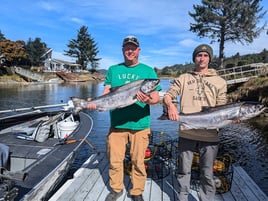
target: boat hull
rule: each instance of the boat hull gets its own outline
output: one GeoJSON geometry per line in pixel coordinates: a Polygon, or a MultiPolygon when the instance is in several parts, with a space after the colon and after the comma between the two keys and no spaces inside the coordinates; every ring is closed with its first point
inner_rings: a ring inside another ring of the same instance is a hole
{"type": "MultiPolygon", "coordinates": [[[[15,186],[18,190],[15,200],[48,200],[48,199],[65,178],[77,155],[84,139],[90,134],[93,123],[91,117],[85,113],[81,112],[74,118],[80,123],[72,133],[68,139],[72,139],[72,143],[62,143],[62,138],[60,141],[58,138],[52,137],[41,143],[31,140],[24,140],[16,138],[15,133],[9,132],[0,134],[0,142],[8,146],[10,150],[10,158],[11,172],[22,172],[28,175],[24,181],[15,181],[15,186]]],[[[0,127],[3,122],[12,122],[10,119],[5,121],[0,121],[0,127]]],[[[22,117],[18,122],[22,123],[22,117]]]]}

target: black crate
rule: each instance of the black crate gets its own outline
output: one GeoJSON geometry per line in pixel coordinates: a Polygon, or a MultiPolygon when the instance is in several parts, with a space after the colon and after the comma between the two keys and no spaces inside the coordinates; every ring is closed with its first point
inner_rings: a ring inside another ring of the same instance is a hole
{"type": "MultiPolygon", "coordinates": [[[[232,157],[228,154],[224,154],[222,155],[217,157],[214,163],[213,171],[214,175],[214,179],[217,193],[223,193],[228,192],[231,188],[233,178],[233,174],[232,157]]],[[[191,188],[194,190],[198,191],[200,184],[200,179],[199,181],[200,176],[199,165],[199,156],[196,152],[194,155],[192,168],[191,175],[191,188]]]]}
{"type": "MultiPolygon", "coordinates": [[[[146,152],[146,156],[144,160],[144,162],[146,169],[147,173],[147,177],[157,180],[157,179],[161,179],[169,175],[172,168],[175,169],[176,163],[177,156],[173,155],[178,152],[177,151],[177,139],[172,139],[167,135],[163,132],[152,131],[151,135],[150,136],[150,140],[149,145],[146,152]]],[[[127,149],[124,164],[125,173],[130,174],[131,174],[131,161],[129,151],[129,145],[127,145],[127,149]]]]}

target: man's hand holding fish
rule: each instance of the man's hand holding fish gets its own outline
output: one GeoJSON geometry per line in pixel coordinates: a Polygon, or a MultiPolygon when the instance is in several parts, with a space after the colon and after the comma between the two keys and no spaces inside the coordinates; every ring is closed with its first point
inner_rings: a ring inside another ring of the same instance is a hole
{"type": "Polygon", "coordinates": [[[149,104],[155,104],[159,101],[159,97],[158,92],[153,92],[148,95],[140,91],[138,91],[136,95],[138,101],[149,104]]]}

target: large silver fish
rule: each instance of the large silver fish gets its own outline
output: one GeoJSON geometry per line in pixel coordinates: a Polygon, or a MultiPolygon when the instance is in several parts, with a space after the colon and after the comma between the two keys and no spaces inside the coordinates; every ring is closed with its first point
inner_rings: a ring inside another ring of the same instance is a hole
{"type": "MultiPolygon", "coordinates": [[[[242,102],[240,103],[230,104],[222,106],[218,106],[213,108],[209,108],[197,113],[187,114],[179,114],[179,121],[181,128],[185,130],[192,129],[214,129],[221,128],[233,122],[233,120],[241,120],[241,121],[250,119],[257,116],[263,112],[268,108],[263,105],[258,103],[246,102],[242,102]]],[[[163,120],[168,119],[167,110],[164,105],[163,115],[158,119],[163,120]]]]}
{"type": "Polygon", "coordinates": [[[139,90],[145,94],[149,94],[156,89],[160,82],[160,80],[158,79],[144,79],[128,83],[122,86],[114,88],[111,88],[110,93],[103,95],[91,100],[92,101],[87,101],[79,98],[73,97],[70,99],[73,101],[74,107],[74,112],[78,112],[83,109],[86,109],[88,104],[91,103],[96,104],[97,108],[97,110],[102,111],[111,110],[128,106],[136,102],[137,101],[136,96],[136,95],[139,90]]]}

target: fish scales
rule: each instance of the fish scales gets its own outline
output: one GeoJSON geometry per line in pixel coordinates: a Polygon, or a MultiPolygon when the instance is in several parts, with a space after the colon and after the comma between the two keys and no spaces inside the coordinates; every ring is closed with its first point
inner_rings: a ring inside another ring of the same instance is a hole
{"type": "MultiPolygon", "coordinates": [[[[216,129],[221,128],[233,122],[233,120],[239,119],[241,121],[253,118],[257,116],[263,112],[268,108],[263,105],[258,103],[246,102],[242,102],[240,103],[230,104],[207,109],[203,111],[195,113],[187,114],[179,114],[179,123],[182,129],[186,130],[191,129],[216,129]]],[[[159,119],[163,120],[168,119],[167,109],[164,105],[164,113],[159,119]]]]}
{"type": "Polygon", "coordinates": [[[136,102],[137,101],[136,96],[136,95],[139,90],[146,94],[149,94],[156,89],[160,82],[160,80],[158,79],[142,79],[144,80],[139,80],[125,84],[125,85],[118,87],[110,89],[110,93],[103,95],[91,100],[92,101],[87,101],[79,98],[73,97],[70,99],[73,101],[75,109],[73,111],[78,112],[83,109],[86,109],[89,103],[90,104],[91,103],[96,105],[97,109],[101,111],[111,110],[128,106],[136,102]]]}
{"type": "Polygon", "coordinates": [[[222,127],[230,123],[231,123],[232,120],[237,118],[239,114],[239,110],[241,106],[241,104],[235,104],[237,105],[228,106],[224,107],[223,105],[220,109],[211,108],[206,111],[187,115],[188,114],[180,114],[179,119],[180,123],[184,129],[203,129],[207,128],[214,129],[222,127]]]}
{"type": "Polygon", "coordinates": [[[128,85],[126,85],[117,89],[110,93],[113,93],[111,94],[107,94],[100,97],[92,100],[88,102],[91,103],[96,104],[98,109],[101,110],[110,110],[112,109],[125,107],[134,103],[137,101],[136,98],[136,94],[140,87],[140,85],[134,85],[131,83],[128,85]]]}

